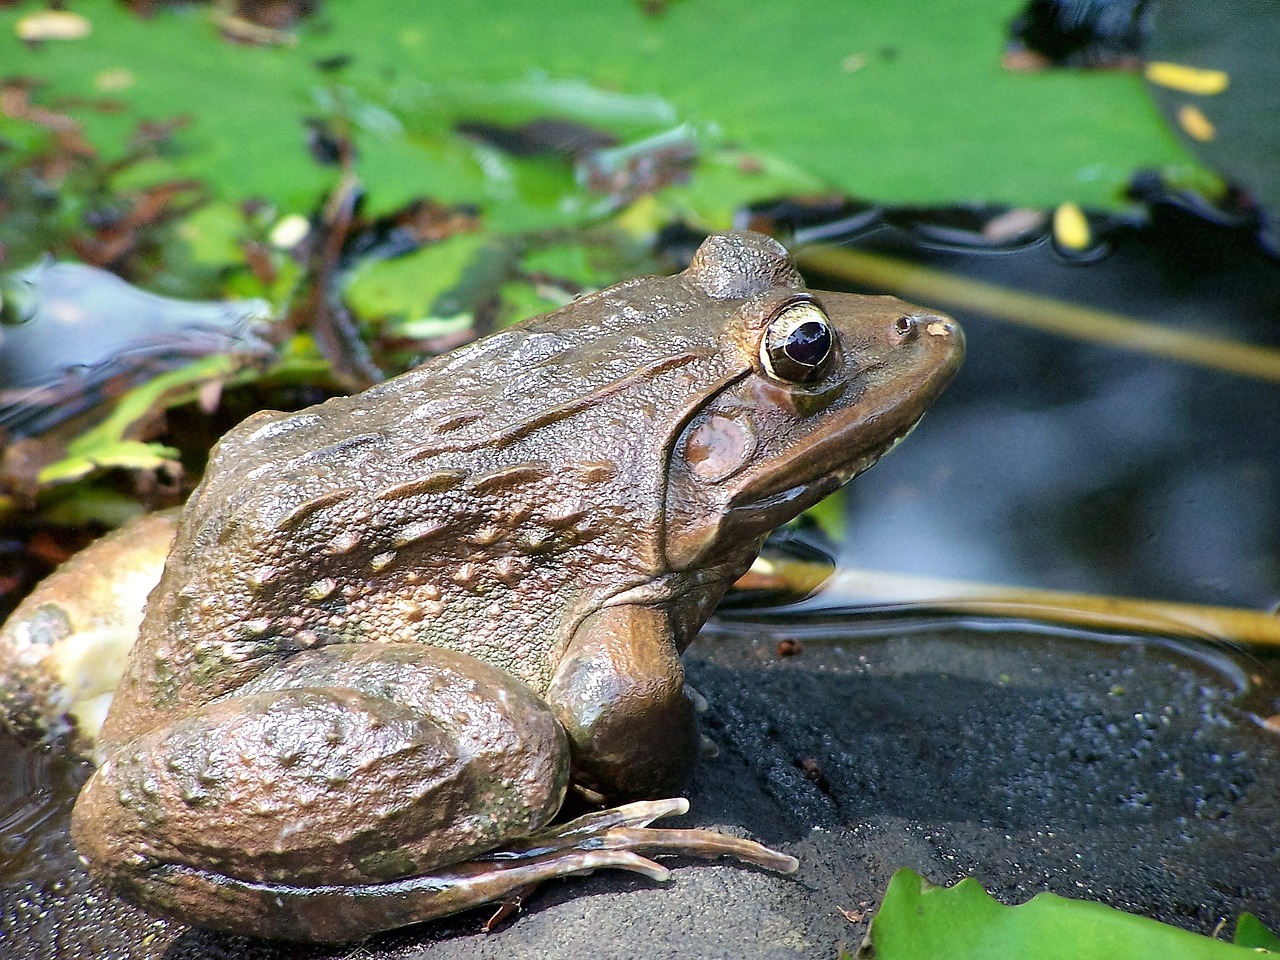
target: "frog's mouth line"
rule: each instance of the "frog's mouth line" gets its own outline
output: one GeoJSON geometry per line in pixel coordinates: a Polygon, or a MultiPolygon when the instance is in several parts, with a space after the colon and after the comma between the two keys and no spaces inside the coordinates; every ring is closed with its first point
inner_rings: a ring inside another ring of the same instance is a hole
{"type": "Polygon", "coordinates": [[[814,477],[781,489],[743,492],[737,494],[730,512],[740,518],[759,514],[786,513],[777,523],[785,522],[846,484],[864,472],[893,450],[913,432],[922,418],[923,413],[904,429],[890,436],[888,440],[876,444],[860,455],[814,477]]]}
{"type": "Polygon", "coordinates": [[[941,340],[910,364],[909,377],[915,384],[906,392],[868,375],[885,364],[864,361],[846,379],[851,383],[859,381],[866,385],[828,429],[795,440],[777,459],[762,464],[739,478],[735,488],[727,493],[728,511],[741,520],[776,526],[790,519],[874,465],[913,432],[923,416],[949,384],[959,368],[963,352],[963,338],[957,327],[940,351],[941,340]]]}

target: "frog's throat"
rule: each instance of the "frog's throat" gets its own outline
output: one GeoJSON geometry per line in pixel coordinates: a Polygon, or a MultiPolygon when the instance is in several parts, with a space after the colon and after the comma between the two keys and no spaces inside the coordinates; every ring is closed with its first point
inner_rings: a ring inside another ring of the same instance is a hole
{"type": "Polygon", "coordinates": [[[751,495],[741,494],[736,496],[726,512],[726,518],[730,524],[742,523],[754,527],[770,530],[787,522],[834,492],[870,468],[894,449],[914,431],[922,417],[918,417],[902,430],[858,456],[810,479],[781,488],[751,495]]]}
{"type": "Polygon", "coordinates": [[[803,512],[875,464],[910,434],[950,377],[937,380],[915,395],[869,418],[849,416],[842,425],[807,443],[801,444],[787,454],[787,462],[800,468],[790,470],[784,464],[767,472],[755,471],[735,485],[725,484],[719,511],[690,523],[665,526],[663,550],[668,570],[690,570],[710,562],[716,553],[741,542],[758,539],[803,512]]]}

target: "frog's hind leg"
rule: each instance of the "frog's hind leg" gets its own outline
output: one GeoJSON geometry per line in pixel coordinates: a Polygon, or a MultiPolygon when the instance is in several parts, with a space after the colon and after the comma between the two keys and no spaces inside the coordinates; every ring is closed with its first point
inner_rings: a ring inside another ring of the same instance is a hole
{"type": "Polygon", "coordinates": [[[555,878],[585,874],[604,868],[625,869],[663,882],[671,872],[644,855],[666,853],[703,857],[729,856],[783,873],[795,872],[797,860],[751,841],[702,829],[654,829],[647,825],[655,819],[687,812],[688,802],[681,797],[657,801],[642,801],[591,814],[541,830],[498,851],[424,875],[378,884],[312,886],[308,887],[221,880],[215,884],[199,872],[176,867],[166,869],[163,879],[173,901],[190,914],[208,914],[234,906],[235,919],[224,928],[278,938],[319,941],[354,939],[501,900],[505,896],[555,878]]]}
{"type": "MultiPolygon", "coordinates": [[[[367,644],[314,647],[269,668],[231,694],[194,706],[138,736],[106,744],[107,757],[82,790],[72,815],[72,836],[92,875],[143,907],[193,924],[275,938],[357,940],[418,918],[395,910],[401,881],[431,889],[435,874],[538,831],[558,814],[567,788],[570,759],[566,733],[545,703],[529,687],[465,654],[421,644],[367,644]]],[[[438,913],[464,907],[486,892],[455,883],[438,913]]]]}
{"type": "Polygon", "coordinates": [[[30,741],[66,739],[73,751],[87,757],[92,755],[105,712],[119,684],[140,625],[147,596],[159,580],[176,530],[177,511],[167,510],[138,517],[75,554],[41,582],[0,627],[0,729],[30,741]]]}
{"type": "Polygon", "coordinates": [[[322,941],[353,940],[496,900],[547,879],[613,866],[664,880],[668,871],[645,856],[657,852],[734,856],[780,870],[793,869],[794,861],[743,840],[700,830],[652,830],[650,820],[686,810],[683,799],[619,807],[552,827],[566,792],[570,762],[568,737],[549,707],[525,685],[465,654],[419,645],[331,645],[301,652],[229,695],[206,703],[134,739],[110,744],[107,759],[82,790],[72,817],[72,836],[95,877],[148,909],[197,925],[271,938],[322,941]]]}

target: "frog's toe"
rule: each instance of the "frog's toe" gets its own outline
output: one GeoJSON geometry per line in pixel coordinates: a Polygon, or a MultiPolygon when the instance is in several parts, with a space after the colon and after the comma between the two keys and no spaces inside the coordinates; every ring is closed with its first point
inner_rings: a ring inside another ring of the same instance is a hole
{"type": "MultiPolygon", "coordinates": [[[[665,829],[648,826],[656,819],[684,814],[690,807],[685,798],[670,798],[661,800],[640,801],[585,815],[566,823],[545,828],[492,856],[519,857],[527,851],[544,853],[550,848],[561,848],[567,863],[571,850],[590,851],[608,850],[643,855],[671,854],[708,858],[726,856],[784,874],[794,873],[798,868],[798,859],[753,841],[710,830],[690,828],[665,829]]],[[[658,865],[646,860],[653,867],[663,871],[638,870],[659,879],[666,879],[667,872],[658,865]]],[[[624,869],[637,869],[628,865],[624,869]]]]}

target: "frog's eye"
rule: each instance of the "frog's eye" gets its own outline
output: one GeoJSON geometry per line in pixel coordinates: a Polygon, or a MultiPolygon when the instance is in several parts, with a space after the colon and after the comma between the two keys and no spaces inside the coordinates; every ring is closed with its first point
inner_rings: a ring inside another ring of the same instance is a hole
{"type": "Polygon", "coordinates": [[[770,322],[761,341],[760,356],[764,370],[775,379],[795,383],[808,383],[816,380],[823,374],[826,361],[833,352],[834,336],[827,316],[818,304],[809,300],[793,301],[781,308],[770,322]]]}

